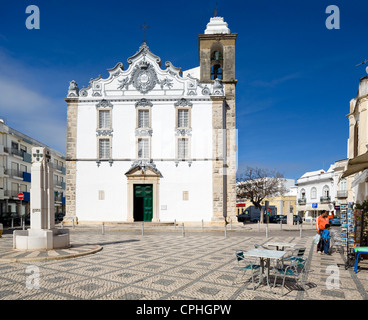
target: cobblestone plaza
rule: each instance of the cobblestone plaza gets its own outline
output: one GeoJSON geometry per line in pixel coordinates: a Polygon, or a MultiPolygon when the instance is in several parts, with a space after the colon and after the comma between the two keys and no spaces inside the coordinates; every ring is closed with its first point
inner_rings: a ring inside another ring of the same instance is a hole
{"type": "Polygon", "coordinates": [[[142,234],[140,230],[121,230],[107,227],[103,235],[99,228],[71,228],[71,241],[72,247],[68,250],[53,250],[49,252],[24,252],[12,250],[12,234],[5,232],[0,240],[0,281],[1,285],[0,300],[189,300],[343,300],[367,300],[368,267],[363,260],[356,275],[351,268],[345,270],[342,250],[335,250],[331,256],[316,254],[313,240],[314,230],[304,230],[302,235],[296,230],[270,230],[267,237],[262,230],[244,228],[237,225],[225,235],[221,230],[188,230],[183,234],[181,228],[154,228],[147,230],[142,234]],[[286,282],[284,296],[281,296],[281,288],[277,285],[273,294],[266,285],[262,285],[255,290],[248,290],[244,280],[249,279],[247,275],[241,279],[241,274],[237,275],[237,265],[234,253],[236,249],[250,250],[256,244],[264,244],[271,241],[293,242],[296,247],[306,247],[305,255],[308,259],[308,275],[305,292],[291,280],[286,282]],[[38,287],[26,286],[31,275],[30,266],[35,270],[39,270],[39,283],[38,287]],[[327,280],[332,274],[336,278],[332,282],[327,280]]]}

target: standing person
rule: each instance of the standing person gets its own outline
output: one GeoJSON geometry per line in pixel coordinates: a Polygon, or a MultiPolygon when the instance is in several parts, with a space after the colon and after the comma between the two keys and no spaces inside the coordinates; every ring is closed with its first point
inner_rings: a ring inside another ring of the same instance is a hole
{"type": "Polygon", "coordinates": [[[324,244],[324,253],[327,254],[331,254],[329,253],[330,243],[331,236],[330,233],[330,224],[327,223],[325,226],[325,228],[322,233],[322,237],[324,244]]]}
{"type": "Polygon", "coordinates": [[[317,253],[322,253],[323,251],[323,245],[324,245],[322,237],[323,230],[325,229],[326,224],[328,224],[330,219],[333,219],[334,217],[334,213],[335,212],[331,211],[331,215],[328,215],[328,213],[326,210],[322,210],[322,211],[321,215],[317,217],[316,221],[316,225],[317,233],[320,234],[321,237],[319,242],[317,246],[317,253]]]}

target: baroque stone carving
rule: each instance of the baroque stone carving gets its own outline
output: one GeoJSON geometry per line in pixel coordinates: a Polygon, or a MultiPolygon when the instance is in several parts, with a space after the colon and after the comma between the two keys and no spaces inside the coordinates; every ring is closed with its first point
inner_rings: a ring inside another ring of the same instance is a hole
{"type": "Polygon", "coordinates": [[[153,105],[150,101],[144,98],[140,99],[140,100],[136,102],[135,106],[136,108],[139,107],[152,107],[153,105]]]}
{"type": "Polygon", "coordinates": [[[184,98],[181,99],[174,104],[175,107],[183,107],[187,106],[192,107],[193,105],[190,101],[184,98]]]}
{"type": "Polygon", "coordinates": [[[96,108],[113,108],[113,106],[110,101],[103,99],[97,104],[96,103],[96,108]]]}
{"type": "Polygon", "coordinates": [[[79,89],[77,84],[76,81],[72,80],[70,83],[68,90],[67,98],[68,97],[78,97],[79,95],[79,89]]]}
{"type": "Polygon", "coordinates": [[[96,132],[96,136],[113,136],[113,130],[111,129],[97,129],[96,132]]]}
{"type": "Polygon", "coordinates": [[[149,63],[145,61],[141,61],[135,68],[132,73],[131,80],[130,78],[129,84],[132,84],[140,93],[144,94],[152,90],[156,85],[160,83],[160,81],[159,81],[156,73],[153,66],[149,63]]]}

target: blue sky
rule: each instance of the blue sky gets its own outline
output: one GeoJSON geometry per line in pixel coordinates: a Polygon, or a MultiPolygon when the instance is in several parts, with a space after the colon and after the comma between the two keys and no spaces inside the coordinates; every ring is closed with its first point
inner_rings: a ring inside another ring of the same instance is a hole
{"type": "Polygon", "coordinates": [[[368,29],[368,2],[361,0],[342,1],[310,0],[267,0],[249,1],[245,0],[129,1],[106,0],[102,1],[63,0],[17,1],[3,0],[0,12],[0,116],[12,127],[39,140],[60,151],[65,153],[66,111],[65,98],[70,80],[76,80],[80,87],[88,86],[89,78],[108,77],[106,69],[114,67],[118,61],[127,66],[126,60],[137,51],[143,40],[143,33],[140,27],[145,21],[150,27],[146,35],[151,52],[185,70],[198,66],[198,35],[203,33],[218,1],[218,15],[224,17],[231,31],[238,34],[236,49],[236,77],[238,81],[236,92],[239,145],[238,159],[240,172],[246,165],[277,169],[287,178],[296,179],[306,172],[329,168],[334,161],[346,158],[349,101],[356,96],[359,79],[366,75],[365,67],[354,66],[368,57],[368,43],[366,38],[368,29]],[[28,30],[24,24],[28,15],[24,12],[29,4],[38,5],[40,12],[40,30],[28,30]],[[340,12],[340,30],[328,30],[325,25],[327,5],[338,5],[340,12]]]}

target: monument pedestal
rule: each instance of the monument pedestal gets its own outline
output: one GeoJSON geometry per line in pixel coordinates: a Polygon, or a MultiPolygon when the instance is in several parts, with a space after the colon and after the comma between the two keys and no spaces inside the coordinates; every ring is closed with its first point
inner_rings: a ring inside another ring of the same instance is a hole
{"type": "Polygon", "coordinates": [[[13,248],[23,250],[49,250],[56,249],[69,248],[70,244],[69,229],[56,229],[50,230],[46,229],[34,230],[30,229],[28,230],[15,230],[13,236],[13,248]]]}
{"type": "Polygon", "coordinates": [[[69,229],[55,229],[55,222],[54,194],[53,175],[53,170],[51,162],[50,164],[51,156],[48,149],[40,147],[34,147],[32,150],[32,164],[31,173],[32,177],[31,186],[31,227],[27,230],[16,230],[13,234],[13,248],[23,250],[48,250],[66,248],[70,247],[69,229]]]}

